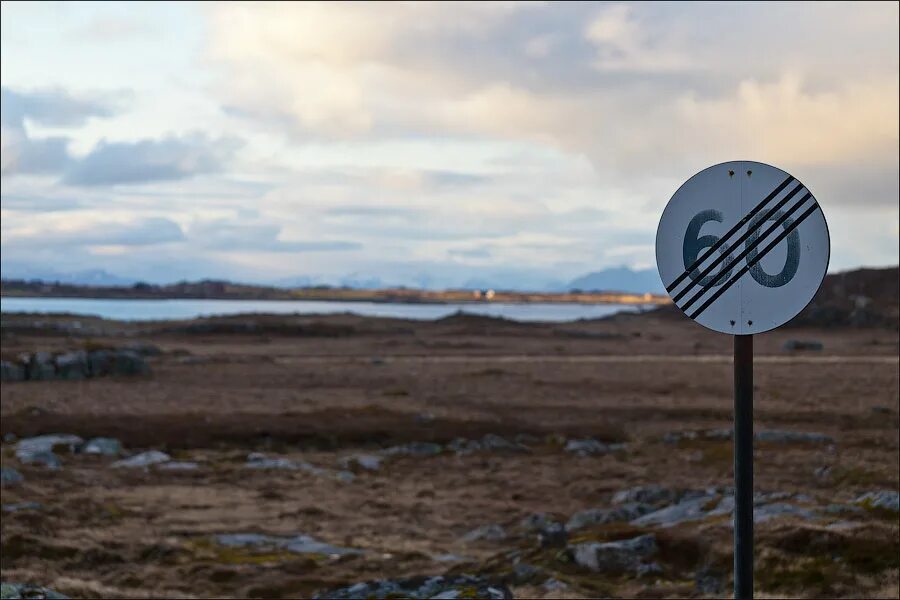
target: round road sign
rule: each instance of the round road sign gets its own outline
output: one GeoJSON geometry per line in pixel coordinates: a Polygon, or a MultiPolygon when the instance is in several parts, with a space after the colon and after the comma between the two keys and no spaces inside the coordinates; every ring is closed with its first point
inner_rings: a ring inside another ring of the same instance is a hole
{"type": "Polygon", "coordinates": [[[712,166],[694,175],[677,190],[663,212],[657,232],[656,253],[659,274],[674,303],[689,317],[704,326],[719,332],[737,335],[761,333],[778,327],[797,315],[813,298],[826,273],[830,255],[830,239],[823,213],[811,192],[790,174],[767,164],[748,161],[733,161],[712,166]]]}

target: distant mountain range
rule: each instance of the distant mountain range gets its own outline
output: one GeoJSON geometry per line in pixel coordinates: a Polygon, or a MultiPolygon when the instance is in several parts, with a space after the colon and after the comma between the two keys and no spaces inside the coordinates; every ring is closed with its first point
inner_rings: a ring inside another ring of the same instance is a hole
{"type": "Polygon", "coordinates": [[[612,291],[635,292],[666,293],[656,269],[632,270],[626,267],[617,267],[590,273],[572,280],[568,285],[568,290],[595,291],[612,291]]]}
{"type": "MultiPolygon", "coordinates": [[[[401,287],[436,290],[443,289],[490,289],[514,291],[553,292],[561,293],[577,290],[586,292],[607,291],[638,293],[665,293],[655,269],[633,270],[626,267],[615,267],[594,272],[581,276],[567,283],[538,272],[496,270],[489,273],[478,273],[468,278],[456,278],[438,273],[413,273],[387,279],[373,275],[354,273],[335,277],[313,276],[299,276],[255,283],[283,288],[305,288],[319,286],[327,286],[357,289],[380,289],[401,287]]],[[[130,286],[139,283],[137,279],[120,276],[101,269],[93,269],[70,272],[4,266],[1,277],[6,280],[17,279],[30,281],[55,282],[69,285],[107,287],[130,286]]]]}

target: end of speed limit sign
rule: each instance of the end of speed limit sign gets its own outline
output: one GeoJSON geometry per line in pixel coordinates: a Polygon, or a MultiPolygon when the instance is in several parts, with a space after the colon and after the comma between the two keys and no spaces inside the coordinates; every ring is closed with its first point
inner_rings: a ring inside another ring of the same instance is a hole
{"type": "Polygon", "coordinates": [[[749,161],[733,161],[712,166],[692,176],[676,191],[663,212],[657,232],[656,253],[659,274],[674,303],[689,317],[707,328],[732,335],[750,335],[774,329],[793,318],[811,301],[826,273],[830,255],[830,239],[824,215],[811,191],[790,174],[770,165],[749,161]]]}

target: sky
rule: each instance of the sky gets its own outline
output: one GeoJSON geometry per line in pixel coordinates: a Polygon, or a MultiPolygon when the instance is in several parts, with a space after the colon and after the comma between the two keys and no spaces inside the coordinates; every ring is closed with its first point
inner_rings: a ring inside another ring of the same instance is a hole
{"type": "Polygon", "coordinates": [[[771,163],[795,175],[815,194],[828,220],[832,243],[831,271],[899,263],[898,4],[514,3],[44,3],[2,2],[2,194],[0,198],[0,267],[5,278],[101,269],[123,278],[160,282],[210,277],[252,282],[374,283],[448,287],[479,281],[508,287],[539,288],[612,267],[653,268],[655,232],[663,208],[680,183],[710,164],[743,159],[771,163]]]}

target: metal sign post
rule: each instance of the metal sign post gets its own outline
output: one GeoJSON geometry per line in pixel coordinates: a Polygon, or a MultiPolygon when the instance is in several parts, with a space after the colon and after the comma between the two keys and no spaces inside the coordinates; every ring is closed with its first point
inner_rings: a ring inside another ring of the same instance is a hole
{"type": "Polygon", "coordinates": [[[748,161],[736,161],[712,166],[694,175],[677,190],[663,212],[657,233],[656,252],[659,273],[675,305],[690,318],[710,329],[734,336],[734,591],[736,599],[751,599],[753,594],[753,335],[774,329],[795,317],[812,299],[825,276],[830,258],[830,240],[824,216],[813,194],[791,175],[767,164],[748,161]]]}
{"type": "Polygon", "coordinates": [[[735,485],[734,540],[734,595],[736,599],[750,599],[753,595],[753,443],[753,335],[739,335],[734,337],[734,481],[735,485]]]}

